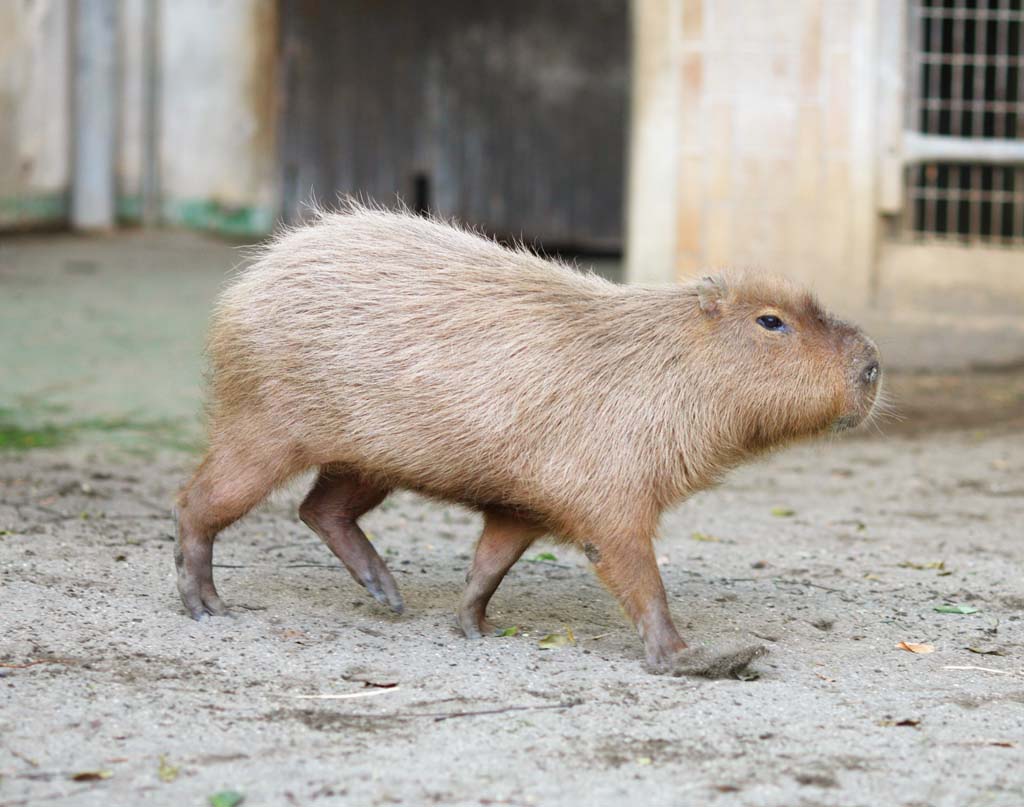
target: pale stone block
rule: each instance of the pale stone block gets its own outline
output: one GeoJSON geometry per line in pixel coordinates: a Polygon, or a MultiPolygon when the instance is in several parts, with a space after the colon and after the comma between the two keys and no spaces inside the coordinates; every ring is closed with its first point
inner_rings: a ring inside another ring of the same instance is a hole
{"type": "Polygon", "coordinates": [[[700,159],[689,158],[681,161],[680,167],[677,224],[677,250],[685,252],[700,252],[702,243],[704,194],[704,162],[700,159]]]}
{"type": "Polygon", "coordinates": [[[820,105],[810,104],[802,104],[798,110],[797,141],[793,171],[794,196],[797,203],[812,204],[818,199],[821,193],[823,159],[822,150],[822,111],[820,105]]]}
{"type": "Polygon", "coordinates": [[[733,251],[733,235],[734,213],[732,205],[725,203],[714,203],[708,205],[705,229],[705,246],[704,255],[706,264],[715,267],[720,267],[732,265],[735,258],[733,251]]]}
{"type": "Polygon", "coordinates": [[[761,157],[768,156],[791,155],[796,145],[796,106],[794,100],[775,97],[754,98],[749,96],[736,106],[736,155],[761,157]]]}
{"type": "Polygon", "coordinates": [[[685,252],[678,254],[675,267],[676,273],[676,279],[679,281],[684,281],[692,279],[701,273],[702,267],[699,254],[692,252],[685,252]]]}
{"type": "Polygon", "coordinates": [[[833,53],[829,56],[828,73],[828,87],[826,121],[826,147],[829,152],[846,152],[850,145],[850,128],[851,106],[853,102],[853,88],[851,80],[850,56],[845,53],[833,53]]]}
{"type": "Polygon", "coordinates": [[[689,43],[702,40],[704,36],[704,0],[682,0],[682,36],[684,41],[689,43]]]}

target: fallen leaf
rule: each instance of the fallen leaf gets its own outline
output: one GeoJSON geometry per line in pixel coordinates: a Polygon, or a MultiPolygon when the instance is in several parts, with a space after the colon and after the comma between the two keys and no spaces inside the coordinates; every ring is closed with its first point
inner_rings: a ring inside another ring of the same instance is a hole
{"type": "Polygon", "coordinates": [[[876,581],[882,581],[883,579],[882,577],[876,574],[870,573],[866,573],[862,576],[867,580],[876,581]]]}
{"type": "Polygon", "coordinates": [[[108,770],[96,770],[94,771],[85,771],[74,774],[70,777],[72,781],[83,782],[99,781],[108,779],[112,777],[113,773],[108,770]]]}
{"type": "Polygon", "coordinates": [[[180,772],[180,767],[171,765],[164,754],[159,757],[158,772],[158,777],[162,782],[169,783],[173,782],[178,776],[180,772]]]}
{"type": "Polygon", "coordinates": [[[553,562],[557,561],[557,557],[551,552],[542,552],[526,560],[529,562],[553,562]]]}
{"type": "Polygon", "coordinates": [[[969,646],[965,648],[971,652],[976,654],[985,655],[1005,656],[1009,654],[1004,649],[992,646],[992,647],[987,646],[975,647],[969,646]]]}
{"type": "Polygon", "coordinates": [[[575,637],[571,629],[567,627],[564,634],[557,633],[548,635],[539,640],[538,646],[543,649],[553,649],[575,644],[576,642],[575,637]]]}
{"type": "Polygon", "coordinates": [[[921,721],[916,719],[904,719],[899,721],[889,720],[883,720],[878,722],[878,725],[885,727],[915,727],[919,725],[921,721]]]}
{"type": "Polygon", "coordinates": [[[512,626],[500,631],[497,635],[500,637],[507,637],[516,636],[519,630],[517,626],[512,626]]]}
{"type": "Polygon", "coordinates": [[[908,568],[918,570],[945,570],[945,561],[936,561],[925,563],[918,563],[910,561],[904,561],[896,565],[902,568],[908,568]]]}
{"type": "Polygon", "coordinates": [[[706,533],[700,532],[693,532],[691,536],[693,540],[701,542],[720,542],[721,539],[706,533]]]}
{"type": "Polygon", "coordinates": [[[790,517],[795,515],[796,511],[790,508],[784,507],[773,507],[770,512],[772,516],[781,517],[790,517]]]}
{"type": "Polygon", "coordinates": [[[941,605],[935,607],[934,611],[941,613],[967,615],[978,613],[979,609],[969,605],[941,605]]]}
{"type": "Polygon", "coordinates": [[[902,641],[895,646],[898,648],[916,654],[929,654],[935,651],[934,646],[926,643],[917,643],[902,641]]]}
{"type": "Polygon", "coordinates": [[[650,757],[642,756],[636,759],[636,763],[641,766],[652,765],[652,760],[650,757]]]}
{"type": "Polygon", "coordinates": [[[244,794],[237,791],[229,790],[225,790],[212,794],[209,798],[210,807],[236,807],[243,802],[245,798],[244,794]]]}

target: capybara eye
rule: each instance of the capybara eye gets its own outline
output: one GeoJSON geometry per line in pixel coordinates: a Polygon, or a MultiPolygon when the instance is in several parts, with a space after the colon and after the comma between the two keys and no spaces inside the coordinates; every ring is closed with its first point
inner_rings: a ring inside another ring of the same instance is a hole
{"type": "Polygon", "coordinates": [[[785,327],[785,323],[778,317],[771,315],[764,315],[757,318],[757,323],[767,330],[776,331],[783,330],[785,327]]]}

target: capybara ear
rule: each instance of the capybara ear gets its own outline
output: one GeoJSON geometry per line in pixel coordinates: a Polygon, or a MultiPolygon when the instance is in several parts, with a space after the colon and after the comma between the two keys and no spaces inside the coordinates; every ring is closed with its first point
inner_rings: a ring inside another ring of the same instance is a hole
{"type": "Polygon", "coordinates": [[[704,276],[697,283],[697,293],[699,306],[704,313],[710,316],[718,315],[720,309],[720,304],[726,293],[726,287],[721,277],[704,276]]]}

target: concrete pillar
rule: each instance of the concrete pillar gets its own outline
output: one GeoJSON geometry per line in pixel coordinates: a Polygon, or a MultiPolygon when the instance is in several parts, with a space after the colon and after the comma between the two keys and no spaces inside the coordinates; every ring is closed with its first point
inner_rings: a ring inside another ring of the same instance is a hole
{"type": "Polygon", "coordinates": [[[145,81],[144,88],[142,189],[142,220],[144,225],[153,226],[159,223],[161,198],[159,165],[160,99],[160,61],[161,47],[160,26],[161,0],[145,0],[144,13],[143,48],[145,81]]]}
{"type": "Polygon", "coordinates": [[[683,0],[632,0],[632,78],[626,214],[626,280],[635,283],[670,283],[676,280],[678,169],[681,111],[679,71],[680,49],[679,33],[683,0]]]}
{"type": "Polygon", "coordinates": [[[117,0],[76,0],[75,7],[73,49],[73,88],[71,222],[73,228],[81,230],[106,230],[114,227],[116,182],[115,163],[118,129],[117,106],[117,0]]]}

